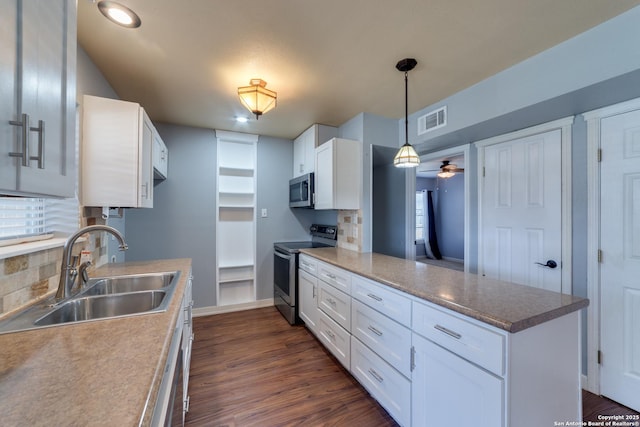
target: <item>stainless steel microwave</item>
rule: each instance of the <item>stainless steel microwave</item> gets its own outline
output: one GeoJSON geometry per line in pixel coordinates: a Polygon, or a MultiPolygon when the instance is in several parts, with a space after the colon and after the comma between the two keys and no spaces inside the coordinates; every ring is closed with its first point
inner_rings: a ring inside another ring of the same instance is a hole
{"type": "Polygon", "coordinates": [[[294,178],[289,181],[289,207],[306,208],[314,208],[314,173],[309,173],[298,177],[294,178]]]}

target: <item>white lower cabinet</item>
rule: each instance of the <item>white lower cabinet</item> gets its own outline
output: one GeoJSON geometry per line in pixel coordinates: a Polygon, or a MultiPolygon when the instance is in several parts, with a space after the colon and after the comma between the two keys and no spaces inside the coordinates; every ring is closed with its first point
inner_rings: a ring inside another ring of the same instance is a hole
{"type": "Polygon", "coordinates": [[[354,299],[352,302],[352,334],[382,357],[396,369],[404,375],[409,378],[411,377],[411,330],[393,321],[359,301],[354,299]]]}
{"type": "Polygon", "coordinates": [[[351,297],[347,294],[328,284],[322,280],[318,280],[319,293],[318,302],[318,307],[328,315],[342,327],[347,330],[351,330],[351,297]]]}
{"type": "Polygon", "coordinates": [[[504,426],[504,380],[461,358],[426,339],[413,333],[414,359],[415,366],[412,375],[411,422],[414,427],[437,427],[451,425],[482,427],[497,427],[504,426]]]}
{"type": "Polygon", "coordinates": [[[299,316],[304,322],[308,329],[317,335],[318,323],[318,312],[317,299],[318,293],[317,278],[303,270],[299,268],[298,272],[299,284],[299,316]]]}
{"type": "Polygon", "coordinates": [[[344,329],[334,321],[326,314],[322,310],[318,310],[318,330],[317,335],[326,348],[334,355],[347,370],[350,370],[351,356],[351,352],[350,333],[344,329]]]}
{"type": "Polygon", "coordinates": [[[356,338],[351,337],[351,373],[388,412],[398,423],[404,426],[410,426],[411,382],[356,338]]]}

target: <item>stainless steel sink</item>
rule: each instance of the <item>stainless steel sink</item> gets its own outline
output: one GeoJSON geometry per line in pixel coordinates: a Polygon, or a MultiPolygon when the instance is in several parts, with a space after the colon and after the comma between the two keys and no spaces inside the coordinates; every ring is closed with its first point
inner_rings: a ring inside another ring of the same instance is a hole
{"type": "Polygon", "coordinates": [[[0,322],[0,334],[25,330],[52,327],[78,322],[92,321],[148,314],[166,311],[171,301],[181,274],[179,271],[129,275],[119,275],[90,279],[84,289],[76,295],[57,303],[53,297],[36,304],[9,318],[0,322]]]}
{"type": "Polygon", "coordinates": [[[121,276],[93,279],[93,283],[88,283],[86,291],[82,292],[83,296],[98,295],[103,295],[165,289],[171,284],[176,274],[175,272],[168,272],[164,273],[155,273],[136,275],[121,276]]]}
{"type": "Polygon", "coordinates": [[[124,316],[151,311],[159,307],[167,295],[165,291],[156,291],[148,291],[100,296],[86,297],[73,299],[64,303],[53,311],[34,322],[35,326],[43,326],[71,322],[85,321],[89,320],[124,316]]]}

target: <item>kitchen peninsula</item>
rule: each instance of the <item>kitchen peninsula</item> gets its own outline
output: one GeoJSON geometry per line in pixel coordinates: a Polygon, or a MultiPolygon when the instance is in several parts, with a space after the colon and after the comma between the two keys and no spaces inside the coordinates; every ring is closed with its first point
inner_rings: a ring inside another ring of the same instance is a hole
{"type": "Polygon", "coordinates": [[[531,287],[513,284],[375,253],[360,253],[338,248],[302,249],[301,273],[317,287],[318,322],[315,330],[310,328],[323,343],[401,425],[446,425],[529,426],[553,425],[554,421],[581,420],[580,353],[580,310],[588,305],[588,300],[531,287]]]}

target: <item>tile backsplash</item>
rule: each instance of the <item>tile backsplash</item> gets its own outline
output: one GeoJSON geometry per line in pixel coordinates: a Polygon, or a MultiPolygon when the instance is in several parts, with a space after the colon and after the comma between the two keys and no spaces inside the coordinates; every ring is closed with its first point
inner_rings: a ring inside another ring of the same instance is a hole
{"type": "Polygon", "coordinates": [[[362,220],[363,215],[361,210],[338,210],[338,232],[337,247],[360,252],[362,251],[362,233],[363,229],[362,220]]]}
{"type": "MultiPolygon", "coordinates": [[[[60,275],[63,249],[60,247],[2,259],[0,263],[0,318],[6,314],[20,309],[33,302],[43,298],[57,289],[60,275]]],[[[88,235],[86,240],[75,245],[73,251],[75,255],[86,249],[91,250],[94,264],[88,271],[107,262],[106,238],[101,238],[105,233],[93,234],[88,235]]],[[[99,210],[85,208],[82,220],[82,225],[104,224],[99,210]]]]}

